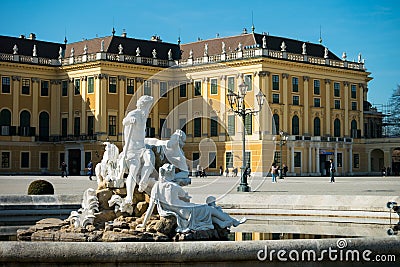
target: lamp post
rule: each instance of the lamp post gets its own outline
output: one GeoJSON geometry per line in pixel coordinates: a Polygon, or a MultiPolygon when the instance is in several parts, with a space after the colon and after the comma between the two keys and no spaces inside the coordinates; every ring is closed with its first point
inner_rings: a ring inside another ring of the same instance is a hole
{"type": "Polygon", "coordinates": [[[282,165],[282,147],[284,143],[285,141],[286,143],[287,137],[287,133],[281,130],[279,133],[280,137],[280,168],[279,179],[283,179],[282,172],[283,172],[282,165]]]}
{"type": "Polygon", "coordinates": [[[247,177],[245,151],[245,132],[246,126],[245,124],[246,116],[252,115],[259,112],[261,108],[264,103],[264,96],[260,90],[256,96],[256,98],[259,106],[259,110],[255,110],[248,108],[246,108],[244,99],[247,93],[248,85],[243,83],[238,86],[238,92],[237,94],[231,91],[227,95],[228,101],[232,111],[241,118],[243,123],[242,140],[242,157],[241,178],[241,182],[236,191],[243,192],[250,192],[250,188],[247,182],[247,177]]]}

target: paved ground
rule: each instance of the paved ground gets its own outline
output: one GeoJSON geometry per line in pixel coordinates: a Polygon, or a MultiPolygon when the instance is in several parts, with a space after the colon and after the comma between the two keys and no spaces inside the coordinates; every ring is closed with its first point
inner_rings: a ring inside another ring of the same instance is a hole
{"type": "MultiPolygon", "coordinates": [[[[252,194],[259,195],[362,195],[387,196],[400,195],[400,177],[390,176],[392,177],[336,177],[336,183],[333,184],[329,183],[329,177],[288,177],[284,179],[278,179],[278,183],[271,183],[271,177],[252,177],[248,182],[252,190],[252,194]]],[[[59,176],[0,176],[0,195],[17,194],[26,194],[29,184],[36,179],[44,179],[49,181],[55,186],[55,194],[82,194],[84,190],[90,187],[95,188],[97,185],[96,180],[90,181],[87,176],[70,176],[66,179],[59,176]]],[[[237,185],[241,182],[239,177],[210,176],[206,178],[200,178],[192,177],[192,184],[184,188],[190,193],[195,195],[212,194],[220,196],[228,194],[236,194],[245,195],[248,193],[237,193],[237,185]]]]}

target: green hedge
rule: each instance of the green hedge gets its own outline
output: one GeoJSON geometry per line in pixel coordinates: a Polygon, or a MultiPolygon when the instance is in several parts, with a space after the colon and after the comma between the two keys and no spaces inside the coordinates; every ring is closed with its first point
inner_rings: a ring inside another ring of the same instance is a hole
{"type": "Polygon", "coordinates": [[[35,180],[29,185],[28,190],[28,195],[53,195],[54,193],[54,189],[53,185],[49,182],[44,180],[35,180]]]}

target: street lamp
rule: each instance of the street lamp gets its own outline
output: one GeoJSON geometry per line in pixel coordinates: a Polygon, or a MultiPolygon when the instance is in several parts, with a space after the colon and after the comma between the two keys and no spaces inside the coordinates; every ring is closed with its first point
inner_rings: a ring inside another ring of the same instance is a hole
{"type": "Polygon", "coordinates": [[[288,136],[287,133],[281,130],[279,133],[280,137],[280,168],[279,179],[283,179],[282,172],[283,172],[282,165],[282,147],[286,141],[288,136]]]}
{"type": "Polygon", "coordinates": [[[246,108],[244,99],[247,93],[248,85],[243,83],[238,86],[238,92],[237,94],[231,91],[227,95],[228,101],[232,111],[237,115],[241,117],[243,122],[242,141],[242,157],[241,178],[241,182],[236,191],[243,192],[250,192],[250,187],[248,186],[247,179],[246,163],[245,154],[245,131],[246,127],[245,122],[246,116],[250,115],[250,116],[260,111],[264,102],[264,96],[260,90],[256,96],[257,102],[259,106],[259,110],[255,110],[248,108],[246,108]]]}

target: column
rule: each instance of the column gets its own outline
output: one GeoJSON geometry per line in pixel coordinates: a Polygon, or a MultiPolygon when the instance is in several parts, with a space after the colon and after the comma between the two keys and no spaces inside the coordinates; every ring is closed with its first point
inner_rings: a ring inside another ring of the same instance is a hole
{"type": "Polygon", "coordinates": [[[292,145],[289,147],[290,151],[290,169],[292,173],[295,173],[294,157],[294,145],[292,145]]]}
{"type": "Polygon", "coordinates": [[[312,173],[312,149],[311,144],[308,148],[308,168],[307,172],[310,173],[312,173]]]}
{"type": "Polygon", "coordinates": [[[123,128],[122,121],[124,117],[125,111],[125,94],[127,85],[126,84],[126,76],[118,76],[119,83],[118,84],[118,103],[119,101],[118,109],[117,124],[118,122],[117,140],[122,142],[123,138],[123,128]]]}
{"type": "Polygon", "coordinates": [[[315,149],[316,163],[316,173],[320,173],[320,160],[319,149],[319,145],[318,143],[315,149]]]}
{"type": "Polygon", "coordinates": [[[309,76],[303,76],[303,89],[304,101],[303,99],[304,107],[304,118],[307,118],[303,120],[304,122],[304,133],[311,133],[309,122],[310,121],[312,121],[312,118],[309,117],[309,112],[310,108],[309,101],[309,90],[308,86],[309,82],[309,76]]]}
{"type": "MultiPolygon", "coordinates": [[[[331,81],[330,79],[325,79],[326,93],[325,91],[326,97],[326,109],[325,107],[327,121],[326,126],[326,133],[329,134],[330,134],[331,130],[330,129],[331,123],[329,123],[331,116],[331,106],[330,108],[331,100],[331,91],[330,87],[331,81]]],[[[336,159],[336,155],[335,158],[336,159]]],[[[335,161],[336,164],[336,160],[335,161]]]]}
{"type": "Polygon", "coordinates": [[[337,170],[338,169],[337,166],[337,149],[338,145],[336,144],[335,143],[334,152],[334,161],[335,169],[337,170]]]}
{"type": "MultiPolygon", "coordinates": [[[[344,92],[345,94],[344,99],[344,103],[343,103],[345,111],[345,117],[344,115],[345,120],[342,122],[340,123],[344,124],[344,136],[349,136],[349,119],[348,121],[349,115],[349,82],[344,82],[344,87],[345,85],[344,92]]],[[[362,108],[362,107],[363,106],[359,107],[362,108]]],[[[361,128],[363,128],[362,126],[361,128]]]]}
{"type": "Polygon", "coordinates": [[[11,90],[13,96],[12,111],[12,118],[11,125],[14,126],[19,126],[20,122],[19,121],[19,98],[21,87],[21,81],[20,83],[21,77],[19,76],[12,76],[12,80],[13,82],[11,88],[17,88],[11,90]]]}
{"type": "Polygon", "coordinates": [[[389,166],[391,167],[392,162],[392,158],[391,149],[389,148],[385,148],[384,150],[383,148],[384,154],[384,166],[385,168],[389,166]]]}
{"type": "MultiPolygon", "coordinates": [[[[227,91],[226,79],[226,75],[221,75],[220,78],[219,94],[220,98],[219,100],[220,104],[215,108],[219,108],[220,113],[219,114],[219,119],[227,125],[227,117],[225,113],[226,111],[226,103],[225,103],[227,91]]],[[[219,141],[225,141],[225,130],[223,127],[217,126],[220,130],[218,133],[219,137],[218,138],[219,141]]],[[[255,80],[253,84],[256,84],[255,80]]]]}
{"type": "Polygon", "coordinates": [[[60,131],[60,99],[61,81],[59,80],[51,80],[50,83],[51,110],[50,117],[50,135],[54,136],[55,135],[59,135],[60,131]]]}
{"type": "MultiPolygon", "coordinates": [[[[189,140],[187,140],[187,142],[191,142],[193,141],[192,136],[193,138],[193,121],[189,123],[189,121],[193,119],[193,111],[192,106],[193,105],[189,104],[187,106],[187,116],[186,118],[187,122],[186,129],[187,135],[186,133],[187,138],[192,138],[189,140]]],[[[188,82],[187,89],[188,97],[188,101],[194,101],[193,95],[194,89],[194,82],[192,79],[189,84],[188,82]]]]}
{"type": "Polygon", "coordinates": [[[73,114],[73,105],[74,87],[74,79],[72,78],[69,79],[68,98],[68,126],[67,133],[68,135],[72,135],[73,133],[73,123],[74,119],[73,114]]]}
{"type": "Polygon", "coordinates": [[[261,140],[264,134],[265,135],[272,133],[270,129],[272,125],[272,121],[270,109],[268,105],[270,96],[268,79],[270,73],[267,71],[261,71],[257,74],[259,74],[259,86],[260,91],[264,94],[265,98],[264,105],[262,108],[261,112],[259,113],[259,117],[261,136],[261,140]]]}
{"type": "Polygon", "coordinates": [[[350,145],[349,152],[349,162],[348,160],[349,166],[349,174],[352,175],[353,163],[352,161],[353,157],[353,152],[352,145],[350,145]]]}
{"type": "Polygon", "coordinates": [[[82,97],[81,112],[81,130],[80,128],[81,134],[85,135],[87,133],[86,126],[87,119],[86,108],[86,102],[87,84],[87,76],[83,76],[82,78],[81,76],[81,93],[82,97]]]}
{"type": "Polygon", "coordinates": [[[288,92],[288,80],[289,74],[285,73],[282,73],[283,84],[282,91],[282,102],[284,105],[284,110],[282,118],[282,123],[283,131],[285,132],[289,132],[288,121],[291,121],[291,118],[289,118],[289,111],[288,92]]]}
{"type": "Polygon", "coordinates": [[[368,173],[371,173],[372,168],[371,165],[371,148],[368,152],[367,165],[368,163],[368,173]]]}
{"type": "MultiPolygon", "coordinates": [[[[202,116],[203,116],[206,118],[208,118],[208,84],[209,78],[205,77],[203,78],[202,95],[204,100],[203,105],[201,112],[202,116]]],[[[207,120],[203,118],[201,126],[202,126],[202,136],[208,136],[208,125],[207,120]]]]}
{"type": "MultiPolygon", "coordinates": [[[[363,84],[360,86],[359,93],[360,91],[359,101],[357,105],[357,110],[359,110],[360,120],[358,123],[358,126],[361,131],[361,136],[364,136],[364,130],[363,109],[364,94],[364,90],[367,90],[367,86],[363,84]]],[[[365,96],[367,95],[365,92],[365,96]]],[[[391,162],[390,165],[388,166],[391,166],[391,162]]]]}

